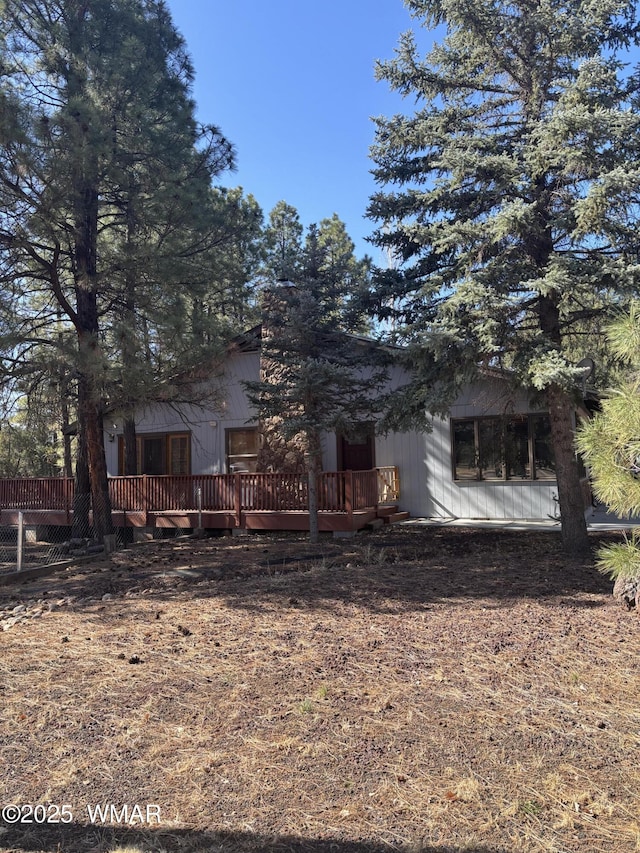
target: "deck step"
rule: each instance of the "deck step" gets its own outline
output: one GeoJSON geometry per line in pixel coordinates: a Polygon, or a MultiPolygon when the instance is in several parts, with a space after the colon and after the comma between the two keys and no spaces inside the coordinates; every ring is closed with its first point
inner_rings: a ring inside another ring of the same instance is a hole
{"type": "Polygon", "coordinates": [[[386,518],[398,512],[398,504],[388,504],[386,505],[379,505],[377,508],[377,514],[378,518],[386,518]]]}
{"type": "Polygon", "coordinates": [[[383,519],[386,524],[392,524],[404,521],[410,518],[410,512],[406,511],[400,511],[387,516],[383,519]]]}

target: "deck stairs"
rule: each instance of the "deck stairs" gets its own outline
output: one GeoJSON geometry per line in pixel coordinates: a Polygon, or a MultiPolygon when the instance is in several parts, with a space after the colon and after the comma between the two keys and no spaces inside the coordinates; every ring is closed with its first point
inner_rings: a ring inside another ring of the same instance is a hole
{"type": "Polygon", "coordinates": [[[377,508],[376,518],[371,521],[368,525],[371,529],[375,529],[407,520],[410,516],[410,513],[406,511],[400,511],[398,504],[395,503],[379,504],[377,508]]]}

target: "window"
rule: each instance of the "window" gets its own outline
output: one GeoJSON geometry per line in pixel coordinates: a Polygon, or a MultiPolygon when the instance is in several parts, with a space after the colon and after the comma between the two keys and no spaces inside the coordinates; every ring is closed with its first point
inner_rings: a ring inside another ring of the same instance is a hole
{"type": "MultiPolygon", "coordinates": [[[[550,424],[548,416],[542,415],[532,416],[533,428],[533,441],[536,479],[556,479],[555,463],[551,441],[551,435],[550,424]]],[[[578,455],[579,466],[582,466],[582,475],[584,472],[584,468],[581,457],[578,455]]]]}
{"type": "Polygon", "coordinates": [[[226,468],[228,473],[252,473],[256,471],[258,448],[258,431],[256,427],[250,428],[227,429],[225,434],[226,440],[226,468]]]}
{"type": "MultiPolygon", "coordinates": [[[[176,475],[191,474],[191,435],[187,433],[176,433],[164,434],[158,433],[154,434],[136,436],[137,446],[137,460],[138,474],[157,475],[171,474],[176,475]]],[[[124,470],[124,441],[123,436],[119,436],[119,472],[122,476],[124,470]]]]}
{"type": "Polygon", "coordinates": [[[550,480],[556,477],[548,414],[473,418],[452,420],[453,471],[455,480],[550,480]]]}
{"type": "Polygon", "coordinates": [[[167,437],[168,449],[168,473],[174,475],[190,474],[190,435],[185,435],[170,435],[167,437]]]}

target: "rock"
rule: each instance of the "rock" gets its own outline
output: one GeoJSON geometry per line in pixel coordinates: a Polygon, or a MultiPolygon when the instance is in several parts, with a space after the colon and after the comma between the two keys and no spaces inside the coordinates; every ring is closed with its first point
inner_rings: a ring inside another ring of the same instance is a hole
{"type": "Polygon", "coordinates": [[[613,590],[613,595],[618,601],[629,609],[631,609],[635,606],[640,609],[640,575],[634,577],[624,576],[618,577],[615,582],[613,590]]]}
{"type": "Polygon", "coordinates": [[[91,555],[99,553],[103,553],[105,550],[104,546],[100,544],[94,544],[96,545],[91,545],[86,548],[86,554],[91,555]]]}
{"type": "Polygon", "coordinates": [[[117,546],[117,540],[115,534],[104,535],[103,542],[103,549],[106,554],[111,554],[116,550],[117,546]]]}

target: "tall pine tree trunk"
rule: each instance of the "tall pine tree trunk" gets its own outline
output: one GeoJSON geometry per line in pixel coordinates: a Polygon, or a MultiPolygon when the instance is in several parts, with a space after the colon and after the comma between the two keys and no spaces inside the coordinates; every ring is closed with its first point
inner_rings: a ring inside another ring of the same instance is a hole
{"type": "MultiPolygon", "coordinates": [[[[575,439],[574,406],[569,394],[557,385],[551,385],[547,388],[546,395],[549,412],[552,442],[555,459],[563,545],[565,550],[570,553],[585,552],[590,548],[579,474],[574,445],[575,439]]],[[[539,316],[540,328],[560,348],[562,338],[560,328],[560,315],[558,306],[552,295],[539,297],[539,316]]]]}
{"type": "MultiPolygon", "coordinates": [[[[73,469],[71,447],[71,437],[69,433],[70,420],[68,396],[68,387],[67,368],[63,361],[61,360],[57,375],[58,385],[58,391],[60,398],[60,409],[61,427],[63,446],[63,477],[68,478],[73,477],[73,469]]],[[[59,305],[56,311],[56,315],[58,326],[61,327],[62,321],[62,310],[59,305]]],[[[63,350],[63,334],[60,330],[58,333],[58,343],[61,353],[63,350]]]]}
{"type": "Polygon", "coordinates": [[[307,470],[308,484],[308,502],[309,514],[310,542],[317,543],[319,539],[318,496],[317,488],[319,476],[322,469],[322,465],[321,446],[319,436],[315,433],[307,433],[307,450],[305,454],[307,470]]]}
{"type": "MultiPolygon", "coordinates": [[[[99,344],[99,334],[97,258],[99,204],[98,153],[92,135],[90,112],[91,97],[88,93],[87,73],[80,63],[70,62],[67,72],[67,120],[72,162],[71,183],[73,194],[73,217],[74,223],[73,246],[76,307],[74,322],[78,339],[78,422],[86,447],[93,514],[94,536],[100,541],[113,531],[103,434],[101,388],[102,356],[99,344]]],[[[86,46],[84,29],[86,22],[87,8],[83,3],[72,7],[73,17],[69,19],[69,38],[71,55],[75,57],[81,56],[86,46]]]]}
{"type": "Polygon", "coordinates": [[[140,360],[140,349],[138,345],[136,308],[136,282],[135,265],[136,243],[138,227],[135,201],[138,195],[138,190],[132,173],[128,180],[128,197],[126,203],[127,243],[127,267],[125,273],[125,297],[123,314],[124,328],[122,343],[122,388],[126,410],[123,424],[124,468],[123,472],[125,476],[135,476],[138,472],[137,438],[134,406],[136,402],[134,395],[136,374],[134,368],[140,360]],[[132,370],[133,382],[130,374],[132,370]]]}
{"type": "Polygon", "coordinates": [[[73,505],[73,514],[72,537],[79,538],[88,536],[90,528],[90,501],[91,489],[86,436],[87,432],[83,422],[84,410],[79,407],[78,412],[77,449],[74,498],[73,505]]]}
{"type": "Polygon", "coordinates": [[[91,181],[84,181],[84,192],[77,194],[75,241],[76,275],[76,328],[78,339],[79,370],[78,393],[78,418],[79,428],[84,431],[91,491],[94,536],[100,541],[113,530],[104,442],[100,380],[102,369],[102,355],[99,344],[99,323],[96,291],[97,285],[96,257],[97,245],[98,194],[91,181]]]}
{"type": "Polygon", "coordinates": [[[557,386],[551,386],[546,393],[549,412],[553,448],[555,457],[559,504],[561,513],[562,539],[565,550],[570,553],[579,553],[589,550],[589,543],[584,504],[579,472],[574,445],[575,431],[572,402],[567,393],[557,386]]]}
{"type": "Polygon", "coordinates": [[[128,412],[123,421],[124,465],[123,475],[128,476],[137,476],[138,470],[137,438],[135,417],[132,412],[128,412]]]}
{"type": "Polygon", "coordinates": [[[85,441],[93,517],[93,530],[95,538],[99,541],[103,541],[104,536],[113,533],[113,526],[105,451],[101,400],[96,397],[96,390],[91,379],[91,362],[95,363],[101,358],[97,345],[91,341],[88,345],[83,341],[80,349],[85,350],[78,387],[78,422],[85,441]]]}

